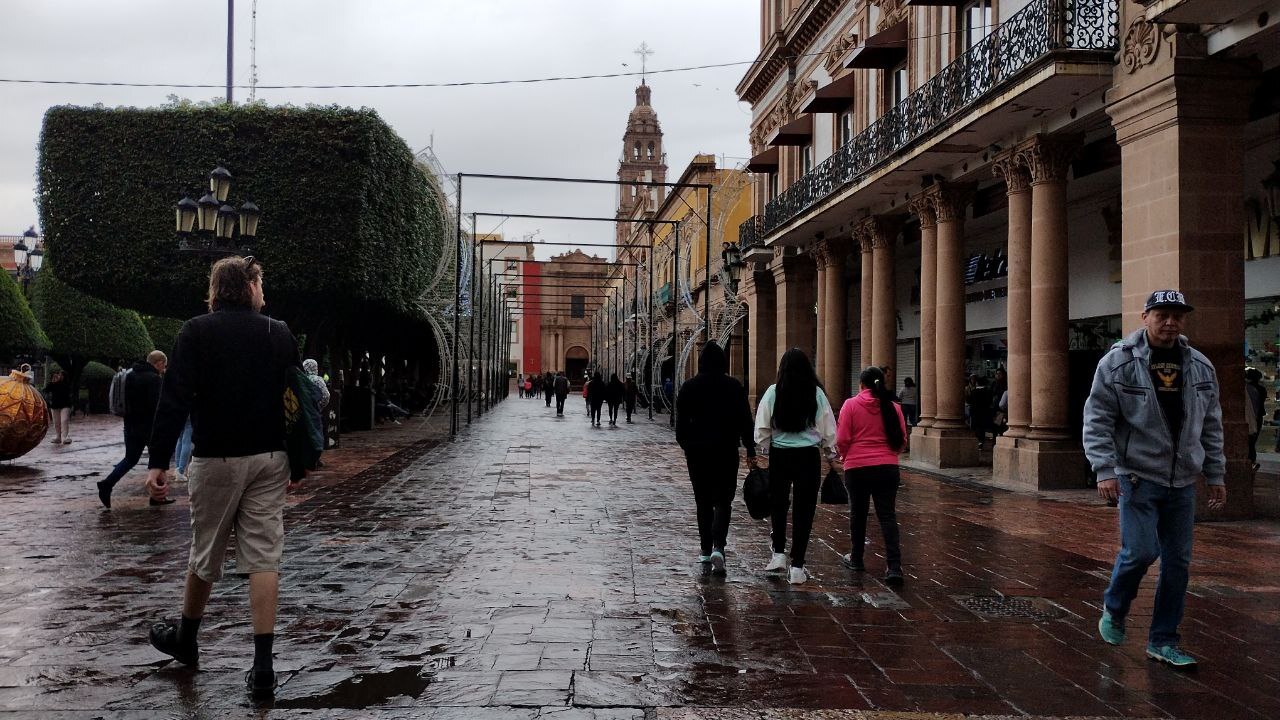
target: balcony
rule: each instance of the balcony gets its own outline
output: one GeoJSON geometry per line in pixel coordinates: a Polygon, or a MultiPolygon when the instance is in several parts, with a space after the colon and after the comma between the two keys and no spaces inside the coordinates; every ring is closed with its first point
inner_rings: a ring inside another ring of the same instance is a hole
{"type": "Polygon", "coordinates": [[[772,258],[772,249],[764,244],[763,217],[757,215],[750,217],[739,226],[739,248],[744,262],[753,262],[766,261],[772,258]]]}
{"type": "Polygon", "coordinates": [[[760,241],[827,198],[857,182],[899,154],[938,134],[961,114],[978,106],[1050,59],[1080,62],[1101,62],[1110,65],[1118,48],[1118,0],[1034,0],[901,102],[769,202],[757,228],[760,241]]]}

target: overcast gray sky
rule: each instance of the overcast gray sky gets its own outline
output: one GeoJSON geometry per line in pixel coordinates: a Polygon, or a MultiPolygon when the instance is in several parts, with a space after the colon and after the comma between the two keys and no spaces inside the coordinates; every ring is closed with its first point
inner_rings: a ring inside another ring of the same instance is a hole
{"type": "MultiPolygon", "coordinates": [[[[753,60],[758,48],[758,8],[752,0],[650,0],[646,3],[591,0],[259,0],[257,18],[257,64],[260,84],[439,82],[536,78],[639,70],[634,49],[643,41],[655,50],[648,68],[657,69],[753,60]]],[[[269,103],[331,103],[376,109],[415,152],[431,143],[448,171],[615,178],[623,131],[639,78],[624,77],[529,84],[427,89],[258,90],[258,97],[269,103]]],[[[225,82],[225,3],[220,0],[120,0],[107,3],[84,0],[0,0],[0,78],[214,84],[225,82]]],[[[57,104],[155,106],[172,93],[200,100],[223,96],[222,90],[0,84],[0,234],[17,234],[37,220],[34,199],[36,151],[43,112],[57,104]]],[[[733,89],[747,66],[652,75],[653,103],[661,121],[672,181],[697,151],[726,156],[733,165],[748,153],[749,107],[737,102],[733,89]]],[[[465,210],[610,216],[616,204],[614,187],[474,181],[464,187],[465,210]]],[[[511,237],[540,230],[539,239],[610,243],[613,225],[510,219],[499,230],[511,237]]],[[[235,82],[248,85],[250,75],[250,0],[236,0],[235,82]]],[[[237,88],[236,100],[246,100],[249,91],[237,88]]],[[[501,221],[478,222],[484,232],[501,221]]]]}

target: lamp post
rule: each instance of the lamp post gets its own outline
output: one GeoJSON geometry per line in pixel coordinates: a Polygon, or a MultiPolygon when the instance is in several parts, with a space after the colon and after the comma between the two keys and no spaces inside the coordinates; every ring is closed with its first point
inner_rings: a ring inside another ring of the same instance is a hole
{"type": "Polygon", "coordinates": [[[42,267],[44,250],[40,247],[39,236],[31,225],[23,234],[22,238],[13,246],[15,265],[24,294],[27,292],[29,284],[42,267]]]}
{"type": "Polygon", "coordinates": [[[729,290],[736,295],[742,270],[744,266],[740,249],[735,243],[723,242],[722,257],[726,284],[729,290]]]}
{"type": "Polygon", "coordinates": [[[179,250],[210,257],[241,256],[252,254],[261,212],[254,202],[246,200],[237,210],[228,200],[233,175],[224,167],[219,166],[209,173],[209,191],[197,201],[185,196],[177,202],[175,209],[176,230],[179,240],[179,250]]]}

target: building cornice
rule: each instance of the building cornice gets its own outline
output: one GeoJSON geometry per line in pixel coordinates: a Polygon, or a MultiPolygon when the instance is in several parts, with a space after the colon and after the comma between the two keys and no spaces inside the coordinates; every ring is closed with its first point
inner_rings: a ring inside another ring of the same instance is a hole
{"type": "Polygon", "coordinates": [[[784,28],[770,36],[747,72],[736,88],[738,98],[754,106],[768,89],[774,84],[782,70],[799,56],[806,54],[839,7],[839,0],[809,0],[800,8],[794,12],[784,28]]]}

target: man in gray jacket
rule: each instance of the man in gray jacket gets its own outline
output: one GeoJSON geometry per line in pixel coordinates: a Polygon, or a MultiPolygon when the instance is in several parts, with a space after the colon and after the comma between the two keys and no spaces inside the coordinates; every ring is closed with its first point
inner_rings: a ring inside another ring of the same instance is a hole
{"type": "Polygon", "coordinates": [[[1161,564],[1147,648],[1148,657],[1180,668],[1192,668],[1197,661],[1179,649],[1178,627],[1183,615],[1192,544],[1197,478],[1206,477],[1211,509],[1225,506],[1223,434],[1218,384],[1214,367],[1181,333],[1186,314],[1192,310],[1179,290],[1161,290],[1150,294],[1141,317],[1144,326],[1116,344],[1099,363],[1084,411],[1083,448],[1096,476],[1099,496],[1119,502],[1121,546],[1106,593],[1098,631],[1106,642],[1117,645],[1125,640],[1125,619],[1147,568],[1159,557],[1161,564]]]}

